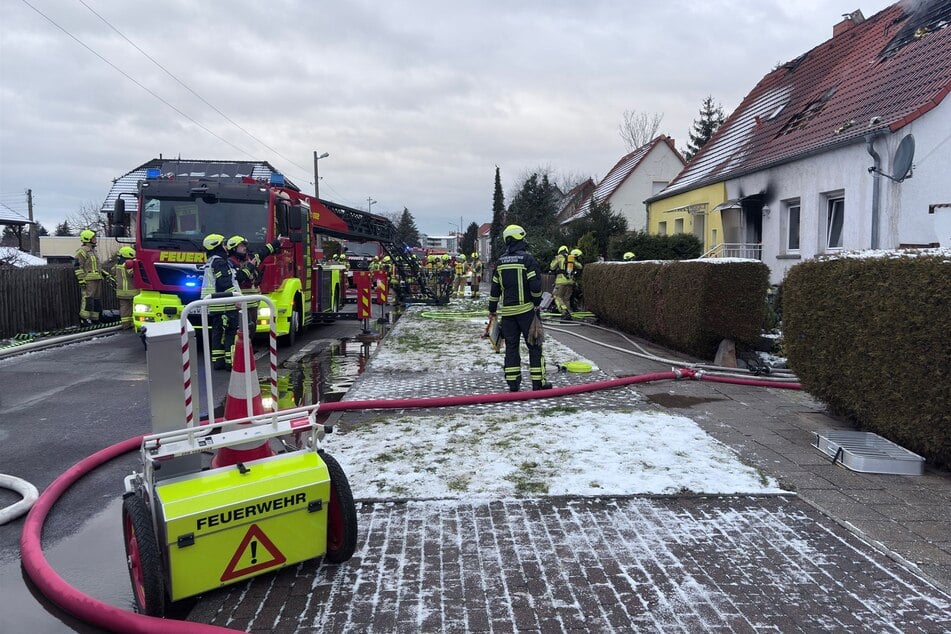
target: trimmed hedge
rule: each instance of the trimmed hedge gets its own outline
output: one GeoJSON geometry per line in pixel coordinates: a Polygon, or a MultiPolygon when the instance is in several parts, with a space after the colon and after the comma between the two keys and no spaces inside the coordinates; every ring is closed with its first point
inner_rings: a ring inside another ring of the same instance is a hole
{"type": "Polygon", "coordinates": [[[851,417],[862,427],[879,434],[919,454],[937,465],[951,468],[951,256],[930,256],[869,259],[846,259],[809,261],[791,268],[783,287],[784,338],[788,358],[806,390],[829,405],[833,412],[851,417]]]}
{"type": "Polygon", "coordinates": [[[689,261],[614,263],[590,264],[583,269],[582,282],[586,308],[597,314],[599,318],[627,332],[702,358],[712,359],[720,341],[725,338],[748,344],[758,342],[765,313],[769,271],[764,264],[757,262],[740,262],[718,263],[693,260],[689,261]]]}

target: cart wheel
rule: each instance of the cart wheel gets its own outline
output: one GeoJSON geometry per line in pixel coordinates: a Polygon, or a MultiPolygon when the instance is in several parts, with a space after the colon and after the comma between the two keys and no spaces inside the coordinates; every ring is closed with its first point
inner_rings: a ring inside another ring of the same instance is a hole
{"type": "Polygon", "coordinates": [[[125,496],[123,503],[123,532],[129,572],[137,611],[152,616],[164,616],[166,606],[162,568],[158,546],[154,533],[150,511],[142,498],[135,494],[125,496]]]}
{"type": "Polygon", "coordinates": [[[327,529],[327,549],[325,558],[332,563],[341,563],[350,559],[355,551],[357,539],[357,519],[355,506],[351,490],[346,475],[337,461],[327,453],[320,450],[319,454],[327,466],[330,478],[330,500],[328,506],[327,529]]]}

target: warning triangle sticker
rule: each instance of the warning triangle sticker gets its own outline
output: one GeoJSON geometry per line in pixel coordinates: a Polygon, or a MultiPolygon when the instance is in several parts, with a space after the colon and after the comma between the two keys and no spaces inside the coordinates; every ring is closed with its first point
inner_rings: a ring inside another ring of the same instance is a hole
{"type": "Polygon", "coordinates": [[[288,560],[256,524],[252,524],[245,535],[228,565],[220,578],[220,582],[226,582],[284,564],[288,560]]]}

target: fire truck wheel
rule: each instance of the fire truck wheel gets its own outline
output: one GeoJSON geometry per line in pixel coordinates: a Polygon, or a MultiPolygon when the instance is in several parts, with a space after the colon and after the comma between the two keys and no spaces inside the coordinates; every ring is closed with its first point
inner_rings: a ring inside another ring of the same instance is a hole
{"type": "Polygon", "coordinates": [[[283,337],[283,341],[284,345],[289,347],[294,345],[301,331],[302,317],[301,311],[299,305],[299,299],[295,297],[294,306],[289,322],[288,334],[283,337]]]}
{"type": "Polygon", "coordinates": [[[327,529],[327,543],[326,560],[332,563],[341,563],[350,559],[356,549],[357,537],[357,518],[355,505],[349,483],[343,470],[337,461],[327,453],[320,450],[319,454],[328,468],[330,479],[330,500],[328,506],[327,529]]]}
{"type": "Polygon", "coordinates": [[[137,494],[131,494],[124,497],[122,510],[124,539],[126,550],[128,567],[133,590],[134,601],[137,612],[159,617],[164,616],[166,607],[162,562],[154,532],[151,514],[143,498],[137,494]]]}

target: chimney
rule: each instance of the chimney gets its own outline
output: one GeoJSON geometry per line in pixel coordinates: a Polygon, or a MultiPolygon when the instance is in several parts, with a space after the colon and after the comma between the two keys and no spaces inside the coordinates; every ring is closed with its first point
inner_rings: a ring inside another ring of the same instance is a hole
{"type": "Polygon", "coordinates": [[[834,25],[833,30],[833,37],[837,37],[851,29],[853,27],[865,21],[864,15],[860,9],[859,9],[847,14],[843,14],[844,19],[840,22],[834,25]]]}

